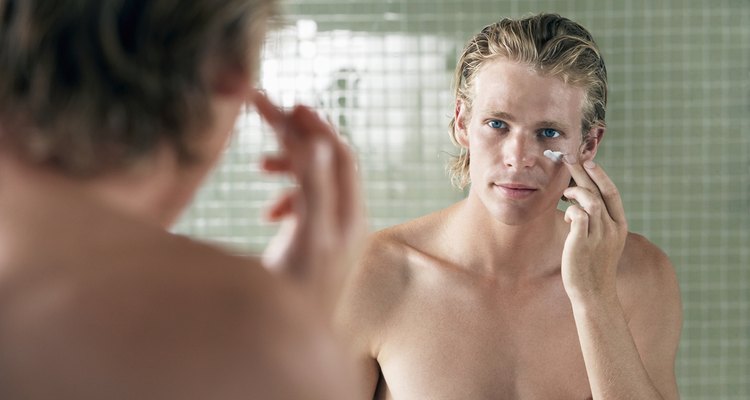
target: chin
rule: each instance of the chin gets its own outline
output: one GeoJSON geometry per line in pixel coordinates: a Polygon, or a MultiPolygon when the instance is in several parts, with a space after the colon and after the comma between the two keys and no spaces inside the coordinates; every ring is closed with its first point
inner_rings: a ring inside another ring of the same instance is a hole
{"type": "Polygon", "coordinates": [[[540,198],[535,201],[525,202],[499,201],[495,198],[486,198],[481,200],[489,215],[496,221],[509,226],[522,226],[543,215],[547,215],[550,210],[557,210],[557,199],[546,205],[540,198]]]}
{"type": "Polygon", "coordinates": [[[519,226],[527,223],[540,213],[538,209],[535,213],[535,208],[524,207],[514,204],[505,204],[495,201],[491,203],[485,203],[485,207],[493,220],[511,226],[519,226]]]}

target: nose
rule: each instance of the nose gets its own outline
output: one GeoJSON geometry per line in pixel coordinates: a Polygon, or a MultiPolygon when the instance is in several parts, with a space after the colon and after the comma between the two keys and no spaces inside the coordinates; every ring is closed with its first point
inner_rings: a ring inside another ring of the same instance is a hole
{"type": "Polygon", "coordinates": [[[502,149],[503,162],[506,167],[511,168],[525,168],[532,167],[535,163],[538,155],[535,152],[537,146],[524,134],[511,135],[505,139],[502,149]]]}

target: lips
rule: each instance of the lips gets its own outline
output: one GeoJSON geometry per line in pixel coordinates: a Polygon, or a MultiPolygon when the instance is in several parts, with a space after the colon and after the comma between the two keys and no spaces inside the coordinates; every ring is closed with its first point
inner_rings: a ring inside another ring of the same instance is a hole
{"type": "Polygon", "coordinates": [[[531,186],[523,184],[517,183],[499,183],[494,185],[501,193],[507,197],[514,199],[522,199],[532,195],[537,189],[531,186]]]}

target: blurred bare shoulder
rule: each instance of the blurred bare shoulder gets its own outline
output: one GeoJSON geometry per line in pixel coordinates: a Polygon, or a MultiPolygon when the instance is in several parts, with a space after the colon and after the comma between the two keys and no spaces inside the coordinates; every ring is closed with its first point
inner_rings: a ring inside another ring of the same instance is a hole
{"type": "MultiPolygon", "coordinates": [[[[3,374],[0,385],[6,391],[2,398],[13,398],[14,393],[23,393],[30,398],[184,398],[234,399],[239,398],[334,398],[337,355],[324,327],[295,295],[265,271],[256,260],[232,256],[210,246],[170,234],[145,231],[140,237],[132,237],[119,252],[114,244],[105,250],[116,257],[73,265],[62,259],[57,268],[39,264],[16,269],[0,282],[0,349],[3,374]]],[[[89,262],[96,258],[99,248],[94,242],[89,262]]]]}

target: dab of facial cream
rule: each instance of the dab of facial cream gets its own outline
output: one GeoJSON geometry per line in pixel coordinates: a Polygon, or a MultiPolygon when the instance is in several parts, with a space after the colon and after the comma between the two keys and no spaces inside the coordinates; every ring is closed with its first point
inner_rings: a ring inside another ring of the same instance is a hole
{"type": "Polygon", "coordinates": [[[558,162],[562,161],[564,155],[563,153],[558,151],[553,151],[548,149],[543,152],[543,155],[552,160],[556,162],[558,162]]]}

